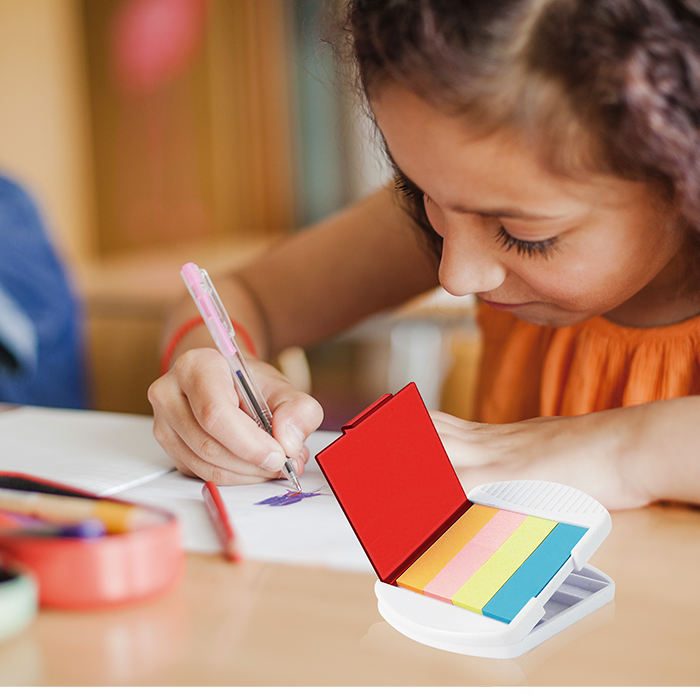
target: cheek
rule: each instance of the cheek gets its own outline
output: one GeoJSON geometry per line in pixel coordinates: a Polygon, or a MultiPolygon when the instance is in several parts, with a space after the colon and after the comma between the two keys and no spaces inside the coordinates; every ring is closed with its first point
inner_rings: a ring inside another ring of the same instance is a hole
{"type": "Polygon", "coordinates": [[[535,265],[522,262],[513,268],[513,272],[543,300],[548,300],[564,308],[579,311],[597,311],[622,302],[638,290],[640,277],[638,268],[633,260],[627,266],[621,266],[619,260],[614,254],[596,255],[590,251],[580,252],[569,251],[566,255],[557,256],[548,261],[535,265]]]}
{"type": "Polygon", "coordinates": [[[564,268],[552,262],[534,265],[530,260],[530,264],[513,264],[510,271],[535,293],[536,298],[545,301],[550,301],[565,306],[577,306],[577,300],[582,294],[587,296],[590,279],[582,265],[568,266],[564,268]]]}

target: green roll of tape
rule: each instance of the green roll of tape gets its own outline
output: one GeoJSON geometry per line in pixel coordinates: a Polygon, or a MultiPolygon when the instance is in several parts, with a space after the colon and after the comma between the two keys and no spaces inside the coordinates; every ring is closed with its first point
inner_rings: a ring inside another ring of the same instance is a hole
{"type": "Polygon", "coordinates": [[[35,580],[31,575],[12,568],[6,568],[0,563],[0,642],[22,631],[33,621],[38,609],[38,590],[35,580]]]}

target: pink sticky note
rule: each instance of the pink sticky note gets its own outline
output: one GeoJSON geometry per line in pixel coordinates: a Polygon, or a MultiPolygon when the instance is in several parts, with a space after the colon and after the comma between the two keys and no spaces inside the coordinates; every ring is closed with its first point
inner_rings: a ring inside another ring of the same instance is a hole
{"type": "Polygon", "coordinates": [[[523,514],[501,510],[488,521],[485,525],[460,551],[424,589],[424,594],[450,603],[452,598],[464,585],[507,539],[524,520],[527,516],[523,514]]]}

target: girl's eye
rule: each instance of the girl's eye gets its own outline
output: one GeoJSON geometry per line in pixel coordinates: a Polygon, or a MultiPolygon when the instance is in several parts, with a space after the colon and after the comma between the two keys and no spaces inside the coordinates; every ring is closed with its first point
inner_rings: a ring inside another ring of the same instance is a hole
{"type": "Polygon", "coordinates": [[[508,233],[501,224],[496,233],[497,238],[505,249],[508,250],[515,248],[518,254],[526,255],[530,257],[539,256],[548,259],[555,248],[557,240],[556,237],[539,241],[527,241],[515,238],[508,233]]]}
{"type": "Polygon", "coordinates": [[[417,186],[405,176],[401,174],[398,174],[395,179],[395,190],[408,199],[419,200],[424,196],[417,186]]]}

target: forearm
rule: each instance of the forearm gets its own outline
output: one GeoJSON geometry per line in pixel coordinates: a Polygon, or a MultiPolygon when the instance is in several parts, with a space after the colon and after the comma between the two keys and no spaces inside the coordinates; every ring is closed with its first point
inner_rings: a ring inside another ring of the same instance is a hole
{"type": "MultiPolygon", "coordinates": [[[[333,217],[294,235],[242,269],[213,279],[227,310],[236,321],[246,328],[253,338],[261,358],[273,357],[291,344],[305,346],[344,330],[369,314],[395,306],[438,284],[437,262],[422,244],[409,218],[397,203],[392,191],[379,192],[333,217]]],[[[169,318],[165,331],[166,338],[195,313],[190,297],[184,296],[169,318]]],[[[172,359],[193,347],[212,344],[205,328],[199,327],[189,332],[178,345],[172,359]]]]}
{"type": "Polygon", "coordinates": [[[612,510],[642,507],[659,500],[673,500],[700,504],[700,397],[693,396],[595,412],[579,416],[538,418],[513,423],[499,424],[470,423],[440,412],[433,412],[433,418],[444,445],[467,490],[482,483],[505,480],[532,479],[565,483],[586,492],[612,510]]]}
{"type": "Polygon", "coordinates": [[[700,395],[651,403],[624,410],[630,413],[628,444],[621,446],[622,477],[640,485],[649,496],[649,501],[670,500],[700,504],[700,395]]]}
{"type": "Polygon", "coordinates": [[[274,355],[290,345],[307,346],[348,328],[372,313],[392,308],[438,284],[437,270],[438,262],[421,243],[413,223],[398,205],[393,191],[383,190],[330,218],[292,237],[239,273],[256,296],[265,313],[270,340],[270,352],[274,355]]]}

